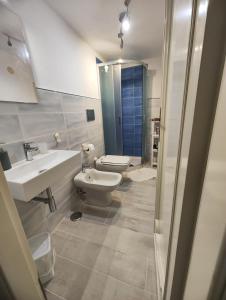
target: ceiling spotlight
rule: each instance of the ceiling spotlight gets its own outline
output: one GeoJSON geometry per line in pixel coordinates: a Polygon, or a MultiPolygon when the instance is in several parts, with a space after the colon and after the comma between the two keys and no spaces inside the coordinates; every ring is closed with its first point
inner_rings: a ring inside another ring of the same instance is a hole
{"type": "Polygon", "coordinates": [[[125,0],[124,3],[125,6],[128,7],[131,1],[132,0],[125,0]]]}
{"type": "Polygon", "coordinates": [[[119,20],[121,24],[121,28],[122,32],[127,32],[130,28],[130,22],[129,18],[128,11],[123,11],[125,12],[121,12],[119,16],[119,20]]]}
{"type": "Polygon", "coordinates": [[[126,32],[130,29],[130,22],[128,14],[126,13],[124,16],[124,17],[122,21],[122,30],[126,32]]]}
{"type": "Polygon", "coordinates": [[[131,1],[132,0],[125,0],[124,2],[125,8],[126,6],[126,11],[121,12],[119,16],[120,28],[120,32],[118,33],[118,37],[120,40],[120,48],[122,49],[124,45],[123,36],[125,31],[126,33],[130,28],[130,21],[129,16],[128,7],[131,1]]]}

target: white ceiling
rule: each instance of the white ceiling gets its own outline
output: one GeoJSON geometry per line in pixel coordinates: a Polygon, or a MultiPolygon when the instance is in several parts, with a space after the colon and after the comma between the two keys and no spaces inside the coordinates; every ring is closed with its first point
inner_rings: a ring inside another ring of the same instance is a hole
{"type": "Polygon", "coordinates": [[[50,5],[76,32],[85,40],[89,43],[91,47],[105,59],[109,60],[121,58],[130,59],[143,59],[161,55],[163,39],[164,5],[165,0],[132,0],[129,7],[131,22],[131,28],[124,38],[124,48],[122,51],[119,46],[120,42],[117,36],[120,28],[118,18],[119,14],[124,8],[124,0],[69,0],[65,1],[59,0],[46,0],[50,5]]]}
{"type": "Polygon", "coordinates": [[[0,2],[0,32],[6,36],[8,36],[12,38],[15,38],[21,41],[24,41],[23,31],[23,27],[21,21],[21,19],[14,13],[10,10],[4,5],[0,2]]]}

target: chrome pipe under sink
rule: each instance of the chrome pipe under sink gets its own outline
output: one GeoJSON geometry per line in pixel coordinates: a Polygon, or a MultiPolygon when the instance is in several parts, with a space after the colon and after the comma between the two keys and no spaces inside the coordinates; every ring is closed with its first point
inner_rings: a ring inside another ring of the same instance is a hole
{"type": "Polygon", "coordinates": [[[46,198],[38,197],[33,198],[32,200],[42,202],[46,204],[48,204],[50,212],[52,212],[56,211],[57,208],[56,204],[55,199],[52,193],[51,187],[49,187],[45,189],[47,196],[46,198]]]}
{"type": "Polygon", "coordinates": [[[48,196],[47,200],[48,198],[48,203],[50,211],[51,212],[53,212],[57,209],[55,199],[52,193],[52,191],[50,187],[49,186],[46,190],[47,196],[48,196]]]}

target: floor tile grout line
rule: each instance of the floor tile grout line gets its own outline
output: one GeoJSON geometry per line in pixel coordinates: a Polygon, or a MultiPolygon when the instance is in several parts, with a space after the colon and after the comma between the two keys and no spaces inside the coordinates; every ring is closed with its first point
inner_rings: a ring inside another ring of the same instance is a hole
{"type": "MultiPolygon", "coordinates": [[[[68,234],[75,237],[79,238],[86,241],[91,242],[95,244],[101,245],[105,246],[103,244],[99,244],[92,241],[88,239],[84,238],[81,236],[75,234],[68,231],[68,232],[64,230],[59,229],[59,228],[55,228],[53,232],[56,233],[54,232],[58,231],[62,233],[68,234]]],[[[149,234],[141,232],[135,231],[131,229],[127,228],[123,228],[122,229],[128,230],[137,234],[141,234],[146,236],[150,238],[154,238],[153,235],[154,234],[149,234]]],[[[101,226],[105,226],[110,228],[112,226],[119,228],[121,228],[120,226],[115,225],[111,225],[103,223],[102,225],[101,223],[101,226]]],[[[57,226],[58,227],[59,224],[60,226],[60,222],[57,226]]],[[[110,248],[109,246],[108,248],[110,248]]]]}
{"type": "Polygon", "coordinates": [[[95,269],[94,271],[94,269],[87,266],[78,262],[73,261],[73,260],[66,257],[62,255],[58,254],[56,254],[56,257],[58,257],[62,259],[65,259],[67,261],[72,263],[72,264],[81,266],[88,270],[93,271],[100,274],[105,274],[105,275],[107,274],[100,271],[98,271],[95,269]]]}
{"type": "Polygon", "coordinates": [[[111,248],[101,243],[101,244],[88,239],[86,239],[80,236],[73,234],[73,233],[62,230],[57,229],[57,230],[53,232],[56,233],[58,231],[58,232],[70,235],[72,237],[74,237],[82,240],[86,242],[88,242],[94,244],[98,246],[104,247],[112,250],[115,250],[111,248]]]}
{"type": "Polygon", "coordinates": [[[57,225],[52,232],[52,233],[56,233],[54,232],[59,230],[57,229],[61,224],[65,218],[66,217],[62,218],[58,224],[57,225]]]}
{"type": "Polygon", "coordinates": [[[45,288],[46,291],[53,295],[58,297],[59,298],[63,300],[67,300],[67,299],[55,293],[47,288],[45,288]]]}
{"type": "Polygon", "coordinates": [[[142,291],[144,291],[151,295],[155,295],[155,294],[149,291],[144,288],[141,288],[135,285],[130,284],[117,278],[116,278],[113,276],[107,273],[107,274],[103,272],[99,271],[96,269],[90,268],[80,263],[74,261],[61,255],[57,254],[55,255],[61,258],[61,259],[65,259],[66,260],[74,265],[78,265],[85,268],[86,269],[98,274],[103,275],[107,277],[113,278],[115,280],[128,286],[129,287],[134,287],[142,291]]]}
{"type": "Polygon", "coordinates": [[[145,290],[147,290],[147,286],[148,272],[148,259],[146,256],[146,270],[145,283],[145,290]]]}
{"type": "MultiPolygon", "coordinates": [[[[125,226],[120,224],[120,225],[113,223],[115,224],[111,224],[105,223],[108,224],[110,226],[114,226],[120,228],[130,230],[136,233],[144,234],[147,235],[151,237],[153,237],[153,232],[148,233],[143,231],[138,231],[125,226]]],[[[140,221],[140,219],[132,218],[130,219],[137,219],[135,220],[140,221]]],[[[154,224],[153,225],[154,227],[154,224]]]]}
{"type": "MultiPolygon", "coordinates": [[[[112,247],[108,245],[104,245],[105,241],[109,234],[108,233],[111,228],[118,228],[120,233],[123,229],[150,237],[151,238],[153,237],[153,233],[148,234],[144,232],[133,230],[131,228],[119,226],[115,224],[108,224],[107,222],[112,211],[108,209],[105,218],[103,218],[104,222],[99,222],[89,218],[84,218],[82,223],[85,224],[95,225],[102,229],[104,234],[102,242],[102,234],[100,241],[96,243],[93,241],[91,235],[90,238],[85,234],[79,224],[78,228],[81,229],[81,234],[76,233],[77,226],[72,223],[71,224],[68,216],[64,216],[53,230],[54,234],[58,234],[63,233],[60,236],[67,234],[69,239],[73,237],[85,242],[96,244],[100,247],[98,254],[100,257],[101,250],[105,247],[113,251],[113,257],[117,251],[125,254],[126,255],[137,256],[136,253],[130,253],[130,251],[120,251],[120,247],[118,248],[116,242],[112,247]],[[66,225],[65,229],[61,230],[64,220],[66,225]],[[105,233],[104,227],[107,231],[105,233]]],[[[89,266],[85,265],[86,261],[79,262],[75,260],[65,257],[63,252],[60,252],[64,255],[57,254],[58,258],[60,258],[71,263],[76,267],[76,265],[81,267],[90,272],[95,274],[100,274],[100,275],[113,280],[117,283],[121,283],[126,289],[126,285],[129,289],[133,288],[141,291],[147,295],[152,295],[156,297],[155,291],[148,287],[148,261],[152,262],[152,257],[145,253],[144,262],[144,267],[142,270],[142,281],[135,280],[135,284],[124,281],[124,277],[119,279],[113,276],[117,275],[111,272],[110,265],[106,270],[106,272],[99,270],[96,261],[98,258],[89,266]],[[138,285],[142,282],[141,286],[138,285]]],[[[119,197],[119,201],[122,202],[125,200],[126,208],[128,203],[130,204],[134,203],[133,199],[130,200],[119,197]]],[[[145,203],[135,202],[135,204],[142,205],[148,209],[152,206],[145,203]]],[[[138,195],[135,197],[142,197],[146,198],[148,195],[138,195]]],[[[120,193],[125,193],[122,191],[118,191],[120,196],[120,193]]],[[[150,202],[152,203],[154,199],[150,199],[150,202]]],[[[124,207],[123,206],[121,211],[123,212],[124,207]]],[[[150,217],[151,219],[151,213],[149,210],[150,217]]],[[[135,235],[134,238],[139,237],[135,235]]],[[[62,300],[67,300],[63,298],[62,298],[62,300]]],[[[133,208],[136,210],[136,207],[133,208]]]]}
{"type": "MultiPolygon", "coordinates": [[[[139,221],[145,220],[146,221],[153,221],[153,217],[152,219],[153,216],[151,212],[150,211],[149,219],[148,216],[139,216],[141,217],[137,216],[127,216],[125,215],[126,218],[133,219],[137,219],[139,221]]],[[[106,221],[108,218],[109,213],[111,213],[111,210],[104,219],[105,219],[104,221],[100,222],[98,222],[98,224],[108,226],[118,226],[110,223],[108,223],[110,224],[106,223],[106,221]]],[[[85,219],[89,220],[93,220],[85,217],[83,217],[83,221],[85,221],[85,219]]],[[[133,229],[127,228],[128,230],[132,230],[133,229]]],[[[122,215],[123,217],[123,214],[122,215]]]]}
{"type": "Polygon", "coordinates": [[[110,209],[109,210],[106,217],[105,218],[104,224],[108,225],[109,226],[111,226],[111,222],[110,224],[107,223],[108,218],[112,212],[110,209]]]}
{"type": "MultiPolygon", "coordinates": [[[[56,229],[58,230],[54,230],[54,233],[58,233],[56,232],[67,234],[72,237],[74,237],[82,240],[86,242],[91,243],[98,246],[105,248],[106,248],[115,252],[119,252],[124,254],[128,256],[135,257],[137,257],[137,255],[124,252],[116,248],[112,248],[109,246],[105,245],[102,243],[98,243],[88,239],[84,239],[83,237],[79,236],[76,235],[70,232],[69,232],[62,230],[56,229]]],[[[151,258],[147,255],[146,254],[146,258],[149,260],[151,258]]],[[[139,254],[138,255],[139,257],[143,257],[143,255],[139,254]]],[[[60,254],[56,254],[59,255],[60,257],[60,254]]],[[[120,228],[119,226],[118,228],[120,228]]]]}

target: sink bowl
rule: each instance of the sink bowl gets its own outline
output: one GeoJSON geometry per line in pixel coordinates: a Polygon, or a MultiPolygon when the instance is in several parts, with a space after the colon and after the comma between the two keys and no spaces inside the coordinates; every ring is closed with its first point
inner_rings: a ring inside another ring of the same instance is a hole
{"type": "Polygon", "coordinates": [[[39,194],[58,180],[62,179],[66,175],[71,172],[76,168],[76,165],[81,164],[81,155],[80,151],[60,150],[51,150],[46,154],[42,154],[36,155],[32,161],[22,161],[13,165],[12,169],[5,171],[5,175],[12,195],[14,199],[21,200],[27,202],[39,194]]]}

